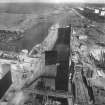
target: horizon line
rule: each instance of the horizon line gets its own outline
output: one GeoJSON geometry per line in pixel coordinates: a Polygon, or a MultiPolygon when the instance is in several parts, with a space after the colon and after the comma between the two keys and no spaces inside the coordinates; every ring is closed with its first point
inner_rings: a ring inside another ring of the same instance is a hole
{"type": "Polygon", "coordinates": [[[88,4],[86,3],[93,4],[105,4],[105,2],[58,2],[60,3],[53,2],[38,2],[26,1],[22,2],[24,1],[11,1],[13,2],[9,1],[5,1],[7,2],[1,1],[0,2],[1,3],[37,3],[50,4],[71,4],[69,3],[75,4],[79,4],[77,3],[82,4],[88,4]]]}

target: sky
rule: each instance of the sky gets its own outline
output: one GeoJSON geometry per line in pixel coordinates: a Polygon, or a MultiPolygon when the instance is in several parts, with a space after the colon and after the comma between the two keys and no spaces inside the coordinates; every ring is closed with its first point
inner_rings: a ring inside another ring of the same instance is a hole
{"type": "Polygon", "coordinates": [[[72,3],[70,2],[77,3],[78,2],[83,3],[87,2],[92,3],[105,3],[105,0],[0,0],[0,3],[5,2],[3,3],[8,2],[21,2],[19,3],[24,2],[22,3],[27,2],[27,3],[30,2],[39,2],[52,3],[72,3]]]}

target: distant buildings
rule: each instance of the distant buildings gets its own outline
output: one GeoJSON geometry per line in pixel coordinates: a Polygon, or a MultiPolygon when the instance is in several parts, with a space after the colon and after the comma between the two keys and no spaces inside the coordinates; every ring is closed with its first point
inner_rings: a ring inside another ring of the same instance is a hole
{"type": "Polygon", "coordinates": [[[94,13],[98,14],[100,16],[105,16],[105,8],[94,8],[94,13]]]}
{"type": "Polygon", "coordinates": [[[103,11],[101,11],[100,16],[105,16],[105,10],[103,11]]]}
{"type": "Polygon", "coordinates": [[[83,8],[78,8],[83,11],[85,9],[83,8]]]}
{"type": "Polygon", "coordinates": [[[105,16],[105,8],[93,8],[88,7],[84,8],[78,8],[79,10],[84,11],[88,13],[94,13],[100,16],[105,16]]]}
{"type": "Polygon", "coordinates": [[[99,13],[99,9],[95,9],[94,13],[95,12],[97,15],[99,13]]]}

